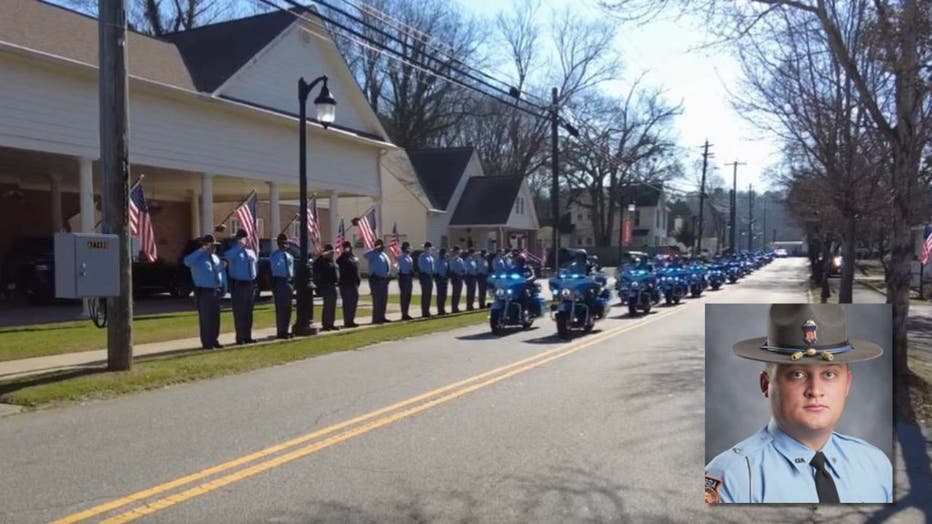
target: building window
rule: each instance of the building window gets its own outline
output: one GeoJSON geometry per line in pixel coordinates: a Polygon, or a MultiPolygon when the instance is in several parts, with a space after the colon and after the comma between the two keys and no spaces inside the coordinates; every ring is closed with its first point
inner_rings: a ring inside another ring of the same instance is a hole
{"type": "Polygon", "coordinates": [[[592,237],[588,237],[587,240],[587,245],[593,245],[593,241],[592,237]]]}
{"type": "Polygon", "coordinates": [[[582,213],[577,213],[577,220],[582,223],[583,217],[582,213]]]}
{"type": "Polygon", "coordinates": [[[655,227],[660,228],[661,222],[660,210],[656,208],[655,213],[655,227]]]}
{"type": "Polygon", "coordinates": [[[449,240],[447,235],[442,235],[441,238],[440,243],[440,247],[443,248],[449,248],[449,240]]]}
{"type": "Polygon", "coordinates": [[[515,210],[516,214],[523,215],[524,213],[524,198],[519,196],[516,200],[515,205],[515,210]]]}
{"type": "Polygon", "coordinates": [[[634,224],[636,227],[640,226],[640,214],[641,214],[640,210],[636,210],[634,213],[634,224]]]}

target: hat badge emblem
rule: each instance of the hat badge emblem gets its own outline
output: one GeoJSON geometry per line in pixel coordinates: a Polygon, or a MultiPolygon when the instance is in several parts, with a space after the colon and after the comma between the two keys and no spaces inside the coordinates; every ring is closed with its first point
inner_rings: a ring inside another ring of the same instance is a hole
{"type": "Polygon", "coordinates": [[[817,326],[815,322],[810,319],[805,322],[802,326],[803,338],[807,345],[811,346],[817,344],[817,326]]]}

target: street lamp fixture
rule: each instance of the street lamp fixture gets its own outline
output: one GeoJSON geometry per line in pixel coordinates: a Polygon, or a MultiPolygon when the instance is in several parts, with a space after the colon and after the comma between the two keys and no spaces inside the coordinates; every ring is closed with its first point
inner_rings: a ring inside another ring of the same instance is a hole
{"type": "Polygon", "coordinates": [[[335,120],[336,101],[327,86],[328,79],[326,75],[318,77],[308,84],[303,77],[298,81],[299,115],[299,195],[300,229],[299,239],[300,249],[300,257],[295,276],[297,297],[296,302],[296,321],[292,332],[298,336],[316,335],[318,331],[313,318],[313,292],[309,256],[308,224],[309,220],[307,185],[307,139],[306,135],[307,121],[306,108],[309,95],[317,84],[322,83],[321,91],[314,101],[318,121],[326,130],[335,120]]]}

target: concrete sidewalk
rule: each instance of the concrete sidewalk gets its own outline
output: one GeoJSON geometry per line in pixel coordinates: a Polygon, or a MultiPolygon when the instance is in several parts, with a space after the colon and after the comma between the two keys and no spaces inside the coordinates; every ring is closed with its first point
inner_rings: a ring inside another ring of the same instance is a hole
{"type": "MultiPolygon", "coordinates": [[[[107,349],[88,351],[6,361],[0,363],[0,380],[4,380],[55,371],[88,367],[97,367],[105,365],[107,360],[107,349]]],[[[134,357],[160,355],[167,355],[195,350],[202,351],[199,337],[188,338],[134,345],[133,352],[134,357]]],[[[277,328],[253,329],[253,338],[258,341],[257,345],[284,342],[275,337],[277,328]]],[[[386,315],[388,319],[394,321],[401,321],[401,313],[398,305],[389,303],[386,315]]],[[[220,333],[219,340],[223,346],[235,347],[235,332],[220,333]]],[[[361,329],[373,327],[370,315],[355,318],[361,329]]],[[[411,322],[422,321],[419,317],[420,309],[419,304],[412,304],[411,312],[419,315],[411,322]]],[[[328,332],[320,331],[318,336],[325,336],[338,332],[328,332]]],[[[315,325],[320,328],[320,319],[315,317],[315,325]]],[[[338,319],[337,325],[342,331],[341,322],[338,319]]]]}

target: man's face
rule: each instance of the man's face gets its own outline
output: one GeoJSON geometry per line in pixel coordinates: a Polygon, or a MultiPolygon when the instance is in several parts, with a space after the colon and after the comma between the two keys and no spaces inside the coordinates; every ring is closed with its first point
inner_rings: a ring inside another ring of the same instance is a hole
{"type": "Polygon", "coordinates": [[[778,424],[790,435],[803,435],[832,430],[842,416],[847,396],[850,390],[852,375],[846,364],[811,365],[789,364],[778,364],[775,370],[770,366],[767,371],[761,373],[760,380],[761,389],[765,397],[769,398],[773,415],[778,424]]]}

